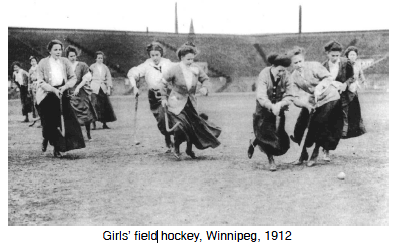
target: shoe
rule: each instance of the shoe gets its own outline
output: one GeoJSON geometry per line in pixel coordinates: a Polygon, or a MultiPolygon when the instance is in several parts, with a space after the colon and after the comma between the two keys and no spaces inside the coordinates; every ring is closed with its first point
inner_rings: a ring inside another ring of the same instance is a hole
{"type": "Polygon", "coordinates": [[[26,120],[21,121],[21,123],[25,123],[29,122],[29,119],[24,119],[26,120]]]}
{"type": "Polygon", "coordinates": [[[270,164],[269,170],[272,171],[272,172],[277,170],[277,167],[274,160],[273,156],[269,156],[269,166],[270,164]]]}
{"type": "Polygon", "coordinates": [[[107,125],[103,125],[103,129],[110,129],[107,125]]]}
{"type": "Polygon", "coordinates": [[[272,171],[276,171],[277,169],[277,167],[275,163],[274,162],[270,164],[269,170],[272,171]]]}
{"type": "Polygon", "coordinates": [[[303,164],[303,161],[301,161],[298,159],[299,160],[296,160],[290,164],[294,165],[299,165],[303,164]]]}
{"type": "Polygon", "coordinates": [[[253,155],[254,151],[254,146],[252,142],[252,139],[250,139],[249,143],[248,154],[248,158],[251,159],[253,155]]]}
{"type": "Polygon", "coordinates": [[[42,144],[42,149],[41,147],[42,151],[42,152],[46,152],[47,149],[48,141],[47,139],[43,139],[42,144]]]}
{"type": "Polygon", "coordinates": [[[53,154],[55,158],[62,158],[63,156],[63,154],[55,149],[54,148],[53,154]]]}
{"type": "Polygon", "coordinates": [[[195,154],[192,150],[186,150],[186,154],[190,156],[192,159],[196,159],[197,158],[195,154]]]}
{"type": "Polygon", "coordinates": [[[173,154],[177,160],[180,160],[181,153],[177,152],[174,151],[173,154]]]}
{"type": "Polygon", "coordinates": [[[323,150],[324,155],[323,160],[328,162],[332,160],[330,158],[329,155],[329,150],[323,150]]]}
{"type": "Polygon", "coordinates": [[[315,163],[316,165],[317,159],[318,158],[311,160],[308,161],[307,166],[310,167],[312,167],[315,163]]]}

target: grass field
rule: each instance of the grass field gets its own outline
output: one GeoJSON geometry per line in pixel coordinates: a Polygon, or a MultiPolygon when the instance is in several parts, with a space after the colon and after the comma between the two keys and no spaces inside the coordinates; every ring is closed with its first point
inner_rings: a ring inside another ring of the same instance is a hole
{"type": "MultiPolygon", "coordinates": [[[[252,136],[252,114],[255,108],[255,95],[251,93],[223,93],[199,98],[199,110],[209,115],[209,119],[224,129],[219,139],[222,143],[217,149],[195,150],[198,160],[192,160],[183,153],[181,161],[175,160],[171,154],[165,154],[164,139],[157,129],[155,119],[150,112],[146,96],[140,97],[138,119],[140,145],[133,145],[132,126],[134,99],[130,96],[117,96],[111,98],[118,120],[109,124],[111,130],[97,130],[92,132],[93,142],[87,142],[87,148],[68,152],[63,160],[52,158],[50,145],[46,153],[41,152],[41,129],[28,127],[22,122],[21,107],[19,100],[8,101],[8,225],[219,225],[389,225],[389,92],[365,92],[360,94],[362,112],[368,133],[360,137],[341,141],[336,151],[332,152],[332,160],[329,164],[321,160],[315,167],[293,166],[288,164],[296,158],[297,147],[293,144],[286,155],[275,158],[280,170],[269,172],[266,156],[257,149],[252,159],[247,158],[248,141],[252,136]],[[335,177],[342,171],[346,173],[346,180],[340,180],[335,177]]],[[[286,130],[291,135],[298,111],[293,106],[287,114],[286,130]]],[[[185,143],[180,149],[185,150],[185,143]]]]}

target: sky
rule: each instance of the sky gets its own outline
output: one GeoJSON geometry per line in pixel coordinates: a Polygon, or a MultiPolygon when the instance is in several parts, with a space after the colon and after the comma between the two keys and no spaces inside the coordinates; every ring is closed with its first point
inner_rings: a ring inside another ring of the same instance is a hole
{"type": "Polygon", "coordinates": [[[188,33],[191,20],[193,18],[195,33],[243,34],[278,33],[293,33],[298,32],[298,19],[299,5],[302,5],[302,32],[311,32],[341,31],[390,29],[390,1],[377,0],[373,1],[346,1],[334,0],[330,1],[292,0],[244,0],[240,1],[200,0],[147,0],[143,1],[131,0],[91,1],[77,0],[61,1],[47,0],[35,1],[37,0],[21,0],[13,2],[7,1],[6,22],[8,26],[17,27],[61,28],[72,29],[94,29],[140,31],[146,31],[147,26],[150,32],[175,32],[175,2],[178,6],[178,17],[179,33],[188,33]]]}

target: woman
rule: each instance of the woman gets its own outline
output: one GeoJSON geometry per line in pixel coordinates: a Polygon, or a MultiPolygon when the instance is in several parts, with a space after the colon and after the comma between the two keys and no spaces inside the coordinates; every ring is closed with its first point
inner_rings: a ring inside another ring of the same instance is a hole
{"type": "MultiPolygon", "coordinates": [[[[206,121],[198,115],[196,109],[197,103],[195,95],[198,81],[203,83],[209,79],[202,69],[193,63],[195,56],[197,53],[195,46],[191,43],[186,43],[179,48],[176,53],[181,62],[176,64],[164,73],[162,80],[164,84],[161,94],[162,98],[162,106],[168,107],[169,113],[170,126],[178,124],[174,131],[174,155],[178,160],[180,155],[179,147],[182,142],[187,141],[186,154],[192,158],[196,158],[195,154],[192,150],[192,145],[199,149],[204,149],[210,147],[215,148],[221,144],[217,139],[221,132],[220,128],[206,121]],[[170,82],[172,86],[172,91],[167,99],[166,89],[170,82]]],[[[207,87],[203,86],[200,90],[200,94],[207,95],[208,91],[207,87]]]]}
{"type": "MultiPolygon", "coordinates": [[[[97,114],[97,120],[103,123],[103,129],[111,129],[107,126],[107,122],[112,122],[117,120],[111,103],[108,96],[110,96],[112,87],[112,81],[111,74],[107,66],[103,63],[104,57],[104,53],[100,51],[96,51],[96,62],[89,67],[92,73],[92,78],[91,85],[92,93],[91,97],[92,99],[92,103],[97,114]]],[[[97,125],[93,121],[93,130],[95,130],[97,125]]]]}
{"type": "MultiPolygon", "coordinates": [[[[35,56],[34,56],[30,56],[29,60],[30,60],[31,67],[29,70],[29,91],[32,96],[33,106],[33,114],[32,114],[34,119],[33,123],[29,126],[33,126],[34,125],[36,121],[40,120],[40,118],[38,112],[38,111],[35,105],[36,103],[37,80],[38,78],[37,68],[38,60],[35,56]]],[[[38,128],[40,128],[43,126],[39,125],[38,128]]]]}
{"type": "Polygon", "coordinates": [[[148,86],[148,97],[151,111],[157,121],[157,126],[160,132],[165,136],[165,141],[167,149],[168,148],[167,152],[171,152],[171,149],[173,145],[170,135],[166,130],[165,124],[164,109],[161,105],[161,95],[160,90],[163,89],[163,84],[161,81],[163,72],[169,68],[172,63],[169,59],[163,58],[163,49],[161,45],[157,42],[153,42],[147,46],[146,50],[149,57],[144,63],[130,69],[127,75],[131,83],[134,93],[136,97],[139,95],[139,91],[136,85],[136,81],[138,82],[140,78],[145,77],[145,80],[148,86]]]}
{"type": "MultiPolygon", "coordinates": [[[[340,56],[343,49],[342,45],[336,41],[331,41],[326,44],[324,48],[328,58],[327,60],[323,62],[323,66],[329,71],[334,79],[339,82],[343,83],[343,87],[342,90],[344,90],[341,95],[342,104],[343,110],[343,115],[344,123],[342,133],[342,138],[348,138],[348,133],[350,125],[350,116],[352,116],[353,111],[350,111],[349,106],[353,100],[356,95],[348,89],[354,81],[354,72],[353,67],[350,60],[346,58],[340,56]]],[[[350,126],[355,127],[355,124],[350,126]]]]}
{"type": "Polygon", "coordinates": [[[284,110],[287,110],[292,98],[291,84],[288,79],[286,68],[290,66],[291,62],[291,59],[285,55],[272,54],[268,58],[268,62],[272,65],[263,69],[260,74],[256,84],[257,89],[256,110],[253,116],[253,124],[255,139],[250,141],[250,145],[248,151],[248,157],[251,158],[253,154],[255,145],[258,145],[262,152],[266,154],[268,158],[270,167],[270,171],[276,171],[277,168],[273,156],[279,156],[285,154],[288,150],[290,146],[290,143],[288,135],[285,131],[285,117],[284,110]]]}
{"type": "Polygon", "coordinates": [[[89,83],[92,77],[91,73],[89,72],[89,68],[86,63],[77,61],[77,49],[73,46],[68,46],[66,49],[66,56],[71,63],[72,68],[76,76],[77,81],[74,87],[69,90],[72,96],[70,101],[76,115],[80,124],[81,125],[85,125],[88,140],[92,141],[90,130],[90,124],[97,119],[96,113],[91,102],[91,91],[89,83]]]}
{"type": "Polygon", "coordinates": [[[75,84],[77,80],[70,63],[67,58],[61,57],[63,46],[62,42],[55,40],[51,40],[47,46],[50,56],[41,60],[38,66],[38,83],[36,96],[38,109],[40,113],[42,125],[42,132],[44,139],[42,145],[42,151],[46,151],[48,141],[54,148],[53,153],[55,157],[62,157],[61,152],[65,152],[74,149],[85,148],[85,145],[82,133],[81,128],[70,104],[70,99],[67,94],[67,90],[71,89],[75,84]]]}
{"type": "Polygon", "coordinates": [[[351,100],[348,106],[348,128],[347,135],[343,138],[350,138],[359,136],[366,133],[366,130],[363,122],[359,100],[357,91],[360,86],[358,84],[365,84],[365,78],[362,67],[361,63],[357,61],[358,55],[358,50],[355,46],[350,46],[345,50],[345,55],[349,60],[353,66],[354,78],[353,82],[349,85],[348,89],[350,93],[350,98],[351,100]]]}
{"type": "Polygon", "coordinates": [[[21,64],[17,61],[14,61],[11,66],[14,71],[12,77],[12,81],[16,84],[20,91],[20,96],[22,107],[22,113],[25,118],[22,122],[29,122],[29,118],[28,113],[31,113],[33,110],[33,104],[32,100],[31,95],[28,90],[28,80],[29,75],[26,71],[21,68],[21,64]]]}
{"type": "Polygon", "coordinates": [[[290,81],[293,82],[293,101],[295,105],[302,108],[294,129],[294,135],[290,138],[295,142],[300,144],[305,130],[309,124],[305,142],[302,153],[299,159],[294,162],[294,164],[302,164],[304,160],[308,160],[308,154],[306,148],[315,144],[315,147],[307,166],[313,166],[317,161],[320,147],[323,147],[325,161],[330,161],[329,154],[329,150],[335,150],[342,135],[343,119],[341,103],[339,91],[343,91],[344,87],[341,83],[334,81],[330,73],[318,62],[304,62],[304,48],[296,47],[288,52],[288,56],[290,56],[294,70],[290,76],[290,81]]]}

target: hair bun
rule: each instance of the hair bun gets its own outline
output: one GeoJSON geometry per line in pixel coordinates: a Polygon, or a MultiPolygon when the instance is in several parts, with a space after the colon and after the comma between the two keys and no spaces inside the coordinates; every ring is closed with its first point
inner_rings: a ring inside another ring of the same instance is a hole
{"type": "Polygon", "coordinates": [[[267,59],[268,62],[272,65],[273,65],[275,61],[278,56],[278,54],[272,53],[271,55],[270,53],[267,59]]]}

